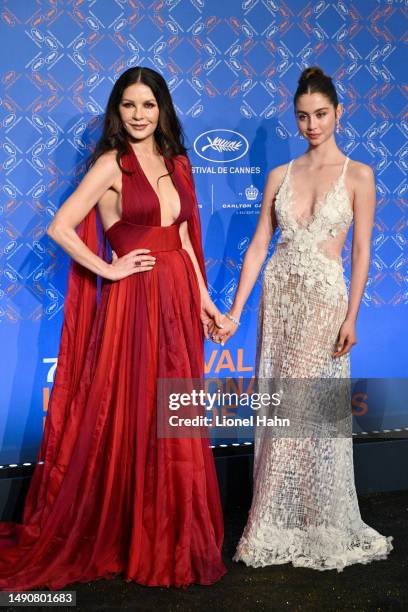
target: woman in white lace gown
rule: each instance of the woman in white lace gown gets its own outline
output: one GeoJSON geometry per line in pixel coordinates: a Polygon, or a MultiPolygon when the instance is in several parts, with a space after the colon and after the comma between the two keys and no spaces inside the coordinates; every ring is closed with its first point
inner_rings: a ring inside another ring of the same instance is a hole
{"type": "MultiPolygon", "coordinates": [[[[278,226],[281,232],[276,249],[265,268],[259,315],[257,354],[257,374],[259,379],[349,379],[349,351],[356,342],[355,323],[368,272],[371,234],[375,203],[375,189],[371,167],[345,157],[337,147],[334,134],[342,112],[332,80],[317,67],[303,71],[294,100],[298,129],[310,146],[304,155],[270,172],[265,189],[261,213],[256,232],[246,253],[233,306],[223,321],[223,329],[214,329],[213,340],[224,343],[236,330],[241,312],[264,263],[271,238],[278,226]],[[351,287],[349,298],[344,280],[341,254],[345,239],[354,217],[351,287]]],[[[317,419],[311,435],[274,433],[257,427],[255,442],[254,493],[248,521],[233,559],[254,567],[285,563],[322,570],[333,569],[340,571],[347,565],[386,558],[392,548],[391,537],[383,536],[362,521],[355,491],[351,435],[319,435],[320,424],[317,419]]],[[[306,421],[311,411],[325,419],[325,406],[306,400],[301,408],[306,421]]],[[[348,403],[346,421],[351,424],[351,409],[348,403]]],[[[326,432],[331,428],[327,417],[326,432]]]]}

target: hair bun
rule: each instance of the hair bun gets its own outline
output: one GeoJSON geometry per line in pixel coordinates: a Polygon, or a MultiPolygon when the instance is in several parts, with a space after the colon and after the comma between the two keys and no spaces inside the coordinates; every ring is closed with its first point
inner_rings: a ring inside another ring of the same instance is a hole
{"type": "Polygon", "coordinates": [[[305,69],[302,72],[298,82],[300,84],[313,78],[322,78],[320,77],[331,78],[326,75],[325,74],[321,68],[317,66],[313,66],[305,69]]]}
{"type": "Polygon", "coordinates": [[[334,107],[336,109],[339,103],[337,93],[331,77],[325,74],[319,66],[312,66],[303,70],[299,79],[297,88],[294,97],[295,108],[299,97],[305,94],[313,94],[318,93],[326,96],[328,100],[334,107]]]}

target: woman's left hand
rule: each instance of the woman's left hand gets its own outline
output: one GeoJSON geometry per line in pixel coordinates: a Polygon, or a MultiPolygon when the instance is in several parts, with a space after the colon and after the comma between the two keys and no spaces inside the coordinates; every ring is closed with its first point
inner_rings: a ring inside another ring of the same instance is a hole
{"type": "Polygon", "coordinates": [[[332,357],[336,358],[349,353],[353,345],[357,343],[355,328],[355,323],[352,321],[348,321],[346,318],[340,329],[336,345],[337,350],[333,353],[332,357]]]}
{"type": "Polygon", "coordinates": [[[221,322],[222,316],[218,309],[209,297],[202,298],[201,303],[201,320],[203,327],[205,338],[208,340],[212,334],[215,329],[222,329],[222,324],[221,322]]]}

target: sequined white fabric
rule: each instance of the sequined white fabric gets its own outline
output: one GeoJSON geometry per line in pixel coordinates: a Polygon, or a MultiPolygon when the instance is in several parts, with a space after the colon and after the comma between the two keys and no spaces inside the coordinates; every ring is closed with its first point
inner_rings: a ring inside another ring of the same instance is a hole
{"type": "MultiPolygon", "coordinates": [[[[355,489],[352,442],[351,437],[284,437],[265,428],[257,428],[255,443],[253,500],[246,526],[233,559],[254,567],[285,563],[321,570],[332,569],[342,571],[345,566],[355,563],[368,563],[375,559],[385,559],[392,548],[391,537],[383,536],[362,521],[355,489]]],[[[281,234],[275,251],[265,268],[258,323],[257,374],[260,379],[281,378],[299,379],[350,378],[349,355],[338,358],[332,357],[340,327],[346,315],[348,299],[341,256],[344,240],[354,216],[345,183],[345,175],[349,159],[346,158],[342,171],[326,194],[316,202],[313,214],[305,219],[297,215],[291,177],[292,161],[289,165],[275,200],[275,211],[281,234]]]]}

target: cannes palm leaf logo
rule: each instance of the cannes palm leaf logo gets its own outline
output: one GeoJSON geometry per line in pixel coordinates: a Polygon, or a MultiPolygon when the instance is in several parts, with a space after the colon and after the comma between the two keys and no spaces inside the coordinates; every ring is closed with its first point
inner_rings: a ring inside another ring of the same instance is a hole
{"type": "Polygon", "coordinates": [[[216,163],[228,163],[240,159],[245,156],[249,149],[249,143],[246,137],[239,132],[230,129],[222,128],[217,128],[206,131],[197,136],[193,144],[194,150],[199,157],[208,161],[216,163]]]}
{"type": "Polygon", "coordinates": [[[224,139],[220,137],[216,137],[212,139],[208,136],[207,137],[208,144],[203,146],[201,150],[203,152],[209,149],[214,150],[220,152],[226,152],[237,151],[242,145],[242,141],[234,140],[230,140],[224,139]]]}

